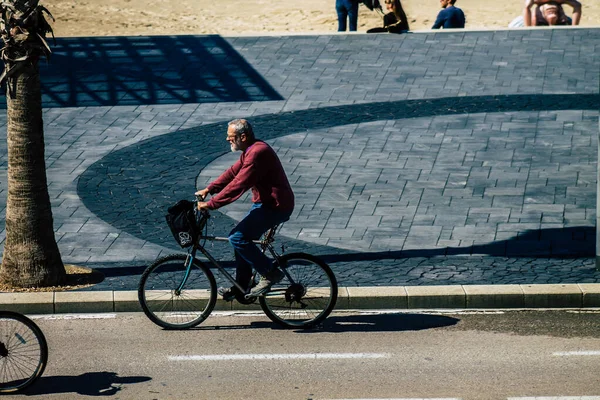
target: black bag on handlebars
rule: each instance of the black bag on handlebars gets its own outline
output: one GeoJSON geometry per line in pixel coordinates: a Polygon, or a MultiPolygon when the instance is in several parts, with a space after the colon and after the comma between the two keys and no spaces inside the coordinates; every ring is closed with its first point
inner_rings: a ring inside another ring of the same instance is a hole
{"type": "Polygon", "coordinates": [[[168,213],[166,216],[167,223],[177,243],[183,248],[191,246],[196,242],[199,233],[197,228],[194,209],[196,203],[186,200],[180,200],[174,205],[168,208],[168,213]]]}

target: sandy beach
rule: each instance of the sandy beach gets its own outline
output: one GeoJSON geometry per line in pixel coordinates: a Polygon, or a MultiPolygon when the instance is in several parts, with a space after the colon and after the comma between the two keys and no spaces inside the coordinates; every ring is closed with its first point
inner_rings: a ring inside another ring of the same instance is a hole
{"type": "MultiPolygon", "coordinates": [[[[40,3],[48,8],[56,20],[53,24],[56,37],[91,36],[123,36],[191,34],[219,34],[225,36],[272,34],[329,33],[337,31],[337,19],[334,0],[228,0],[83,0],[48,0],[40,3]]],[[[467,20],[466,29],[504,29],[512,19],[521,13],[523,0],[494,1],[488,0],[458,0],[456,5],[464,10],[467,20]]],[[[438,0],[403,0],[402,4],[408,16],[411,31],[429,30],[440,8],[438,0]]],[[[583,10],[580,26],[600,26],[600,0],[582,0],[583,10]]],[[[368,29],[383,24],[381,15],[360,5],[358,32],[364,32],[368,29]]],[[[568,15],[573,11],[565,5],[568,15]]]]}

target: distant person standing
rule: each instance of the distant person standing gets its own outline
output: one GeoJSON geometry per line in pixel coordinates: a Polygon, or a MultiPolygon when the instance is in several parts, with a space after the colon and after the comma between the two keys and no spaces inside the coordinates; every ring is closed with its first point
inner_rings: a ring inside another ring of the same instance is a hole
{"type": "Polygon", "coordinates": [[[465,28],[465,16],[462,10],[454,6],[457,0],[440,0],[440,2],[442,9],[439,13],[435,22],[432,29],[438,29],[442,27],[445,29],[461,28],[465,28]]]}
{"type": "Polygon", "coordinates": [[[358,11],[359,4],[360,0],[336,0],[336,10],[338,17],[338,31],[342,32],[346,31],[347,24],[347,20],[349,20],[349,31],[357,31],[358,11]]]}

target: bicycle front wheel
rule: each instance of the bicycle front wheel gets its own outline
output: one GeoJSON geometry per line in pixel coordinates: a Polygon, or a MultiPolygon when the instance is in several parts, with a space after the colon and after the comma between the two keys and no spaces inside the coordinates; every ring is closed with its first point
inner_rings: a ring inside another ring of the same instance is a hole
{"type": "Polygon", "coordinates": [[[184,329],[198,325],[208,317],[216,305],[216,283],[212,273],[200,260],[194,259],[189,271],[186,264],[187,256],[182,254],[175,254],[159,259],[146,269],[141,278],[138,289],[138,297],[142,308],[147,317],[156,324],[167,329],[184,329]]]}
{"type": "Polygon", "coordinates": [[[7,393],[16,392],[30,386],[44,371],[47,363],[48,353],[47,342],[41,330],[32,320],[21,314],[8,311],[0,311],[0,393],[7,393]]]}
{"type": "Polygon", "coordinates": [[[279,265],[281,269],[286,271],[286,277],[263,296],[259,298],[260,305],[265,313],[272,321],[291,328],[310,328],[324,320],[334,308],[337,300],[338,292],[337,281],[330,267],[317,257],[303,253],[291,253],[283,256],[279,259],[279,265]]]}

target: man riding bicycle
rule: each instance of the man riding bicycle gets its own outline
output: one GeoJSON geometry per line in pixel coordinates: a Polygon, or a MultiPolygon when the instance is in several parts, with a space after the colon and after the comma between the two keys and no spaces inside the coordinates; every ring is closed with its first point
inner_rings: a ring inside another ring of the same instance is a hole
{"type": "MultiPolygon", "coordinates": [[[[196,195],[204,198],[209,194],[213,195],[208,202],[198,202],[198,210],[207,209],[215,210],[239,199],[247,190],[252,189],[252,199],[253,205],[248,213],[229,234],[229,241],[233,247],[237,266],[236,271],[236,280],[243,288],[248,288],[252,277],[252,269],[256,270],[261,276],[257,285],[251,289],[250,296],[259,296],[269,291],[272,286],[282,280],[284,275],[252,241],[258,239],[273,226],[287,221],[294,209],[294,195],[282,165],[274,150],[266,143],[255,138],[251,124],[246,119],[237,119],[229,122],[226,139],[229,143],[232,151],[242,151],[240,159],[204,189],[197,191],[196,195]]],[[[232,301],[239,290],[234,286],[230,288],[219,288],[219,292],[225,301],[232,301]]]]}

